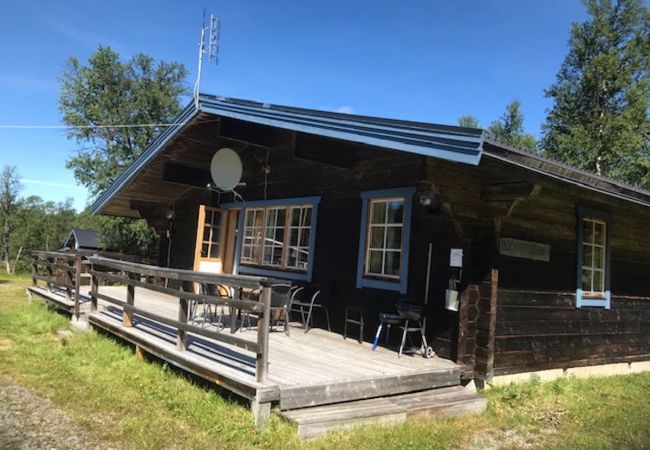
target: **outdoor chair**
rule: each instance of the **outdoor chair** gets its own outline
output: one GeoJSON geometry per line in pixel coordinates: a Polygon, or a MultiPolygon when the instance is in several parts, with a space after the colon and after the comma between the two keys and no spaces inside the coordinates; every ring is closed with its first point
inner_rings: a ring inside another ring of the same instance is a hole
{"type": "Polygon", "coordinates": [[[289,318],[288,309],[292,293],[294,289],[291,284],[271,284],[271,293],[270,310],[271,314],[270,321],[270,328],[273,330],[282,316],[283,319],[284,327],[285,332],[288,336],[289,332],[288,326],[289,318]]]}
{"type": "MultiPolygon", "coordinates": [[[[282,317],[285,333],[289,334],[288,321],[288,310],[292,292],[295,288],[291,284],[279,283],[271,285],[270,314],[271,315],[269,323],[270,329],[273,331],[282,317]]],[[[241,319],[242,326],[246,326],[246,330],[250,330],[251,319],[251,315],[250,311],[245,311],[241,319]]],[[[248,293],[249,296],[260,298],[261,290],[256,290],[248,293]]],[[[237,320],[234,315],[234,311],[231,312],[232,320],[237,320]]]]}
{"type": "MultiPolygon", "coordinates": [[[[221,331],[224,327],[223,320],[223,305],[216,305],[200,300],[190,302],[189,315],[192,321],[196,321],[199,313],[199,306],[202,306],[202,321],[201,326],[204,327],[206,323],[213,323],[217,327],[217,331],[221,331]]],[[[231,298],[231,289],[226,286],[220,285],[214,285],[214,289],[212,291],[206,283],[199,283],[199,293],[203,295],[213,295],[225,298],[231,298]]]]}
{"type": "Polygon", "coordinates": [[[294,289],[291,295],[291,299],[289,305],[289,316],[293,311],[301,314],[301,322],[304,328],[306,334],[313,325],[314,308],[324,310],[326,319],[328,331],[331,331],[330,321],[328,307],[329,291],[330,293],[329,285],[323,284],[310,284],[312,285],[301,286],[294,289]]]}

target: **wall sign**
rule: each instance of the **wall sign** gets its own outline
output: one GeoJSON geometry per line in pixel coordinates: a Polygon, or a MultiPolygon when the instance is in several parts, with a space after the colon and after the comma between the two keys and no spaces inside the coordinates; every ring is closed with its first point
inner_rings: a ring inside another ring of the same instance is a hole
{"type": "Polygon", "coordinates": [[[510,238],[500,238],[500,254],[507,256],[527,259],[546,262],[550,262],[550,245],[527,241],[510,238]]]}

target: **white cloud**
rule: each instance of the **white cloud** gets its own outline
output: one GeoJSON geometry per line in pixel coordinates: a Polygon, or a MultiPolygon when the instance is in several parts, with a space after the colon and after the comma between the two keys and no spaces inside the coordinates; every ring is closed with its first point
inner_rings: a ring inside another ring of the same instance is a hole
{"type": "Polygon", "coordinates": [[[59,188],[78,190],[85,191],[85,188],[83,187],[71,184],[52,182],[44,180],[40,180],[24,178],[20,178],[20,182],[26,184],[32,184],[45,186],[59,188]]]}
{"type": "Polygon", "coordinates": [[[345,106],[341,106],[335,109],[335,112],[348,114],[352,114],[354,113],[354,109],[350,106],[344,105],[345,106]]]}

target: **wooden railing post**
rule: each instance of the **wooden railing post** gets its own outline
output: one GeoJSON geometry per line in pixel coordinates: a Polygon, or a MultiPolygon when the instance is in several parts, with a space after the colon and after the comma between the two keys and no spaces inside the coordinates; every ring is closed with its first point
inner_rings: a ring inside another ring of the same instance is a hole
{"type": "Polygon", "coordinates": [[[75,264],[74,283],[73,281],[74,289],[74,317],[79,320],[80,312],[80,295],[81,283],[82,261],[82,256],[78,254],[75,257],[75,264]]]}
{"type": "MultiPolygon", "coordinates": [[[[132,327],[134,322],[133,319],[133,311],[127,308],[123,308],[123,326],[128,327],[132,327]]],[[[135,284],[127,284],[127,292],[126,301],[128,306],[132,307],[134,306],[135,290],[135,284]]],[[[135,279],[137,275],[129,271],[128,277],[131,281],[135,279]]]]}
{"type": "Polygon", "coordinates": [[[98,286],[99,281],[98,277],[93,273],[95,268],[94,264],[90,264],[91,278],[91,313],[95,313],[98,309],[98,300],[97,296],[98,290],[99,284],[98,286]]]}
{"type": "MultiPolygon", "coordinates": [[[[179,295],[179,306],[178,321],[182,324],[187,324],[189,315],[189,302],[187,298],[181,297],[179,295]]],[[[177,348],[182,351],[186,350],[187,346],[187,331],[179,327],[177,337],[177,348]]],[[[183,281],[180,287],[180,292],[192,292],[192,282],[183,281]]]]}
{"type": "Polygon", "coordinates": [[[66,284],[65,289],[66,297],[69,301],[73,301],[73,295],[74,295],[72,291],[74,282],[73,268],[75,268],[74,259],[66,259],[65,261],[68,267],[65,270],[65,274],[66,284]]]}
{"type": "Polygon", "coordinates": [[[269,336],[270,314],[271,292],[271,287],[269,283],[264,282],[260,298],[263,305],[263,311],[260,315],[257,326],[258,328],[258,345],[259,349],[256,358],[256,377],[258,382],[263,383],[267,383],[268,371],[268,346],[269,336]]]}
{"type": "Polygon", "coordinates": [[[52,278],[53,272],[51,264],[53,263],[53,258],[49,256],[47,256],[46,260],[48,264],[46,267],[47,278],[46,285],[47,283],[47,288],[51,293],[52,291],[52,278]]]}
{"type": "Polygon", "coordinates": [[[39,270],[39,263],[38,265],[39,258],[38,254],[32,254],[32,283],[33,287],[38,285],[36,276],[40,275],[39,270]]]}

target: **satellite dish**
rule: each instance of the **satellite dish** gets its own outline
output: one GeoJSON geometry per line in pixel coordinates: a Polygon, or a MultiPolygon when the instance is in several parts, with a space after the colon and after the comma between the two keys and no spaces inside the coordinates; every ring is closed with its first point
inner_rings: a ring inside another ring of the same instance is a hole
{"type": "Polygon", "coordinates": [[[229,191],[235,188],[241,180],[243,172],[242,163],[238,154],[233,150],[229,148],[222,148],[215,153],[211,160],[210,169],[211,176],[215,186],[223,190],[229,191]]]}

